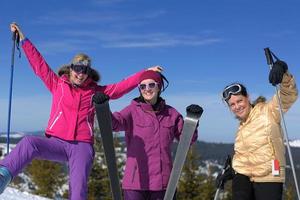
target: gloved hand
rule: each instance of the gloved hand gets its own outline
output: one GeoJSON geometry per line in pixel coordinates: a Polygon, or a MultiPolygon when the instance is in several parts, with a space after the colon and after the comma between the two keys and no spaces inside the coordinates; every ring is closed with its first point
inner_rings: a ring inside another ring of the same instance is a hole
{"type": "Polygon", "coordinates": [[[282,79],[284,74],[287,70],[288,69],[288,65],[283,61],[279,60],[277,60],[273,65],[272,69],[270,70],[269,77],[269,82],[274,86],[282,82],[282,79]]]}
{"type": "Polygon", "coordinates": [[[101,92],[96,92],[93,96],[92,98],[93,102],[97,104],[101,104],[104,103],[104,102],[109,100],[109,96],[101,92]]]}
{"type": "Polygon", "coordinates": [[[187,105],[186,110],[187,112],[191,112],[195,114],[200,114],[200,116],[203,112],[203,108],[200,106],[196,104],[192,104],[188,106],[187,105]]]}
{"type": "Polygon", "coordinates": [[[223,191],[225,183],[229,180],[232,180],[234,176],[235,172],[231,166],[230,166],[226,169],[225,169],[224,173],[219,173],[219,174],[216,179],[216,187],[222,189],[223,191]]]}

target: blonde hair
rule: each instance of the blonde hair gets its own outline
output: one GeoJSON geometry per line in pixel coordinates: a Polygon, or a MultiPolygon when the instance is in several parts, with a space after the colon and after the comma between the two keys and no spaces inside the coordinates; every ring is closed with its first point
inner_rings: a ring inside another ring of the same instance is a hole
{"type": "Polygon", "coordinates": [[[73,65],[74,63],[83,62],[87,62],[88,66],[91,66],[91,60],[89,56],[83,53],[78,53],[80,54],[75,55],[72,60],[73,65]]]}

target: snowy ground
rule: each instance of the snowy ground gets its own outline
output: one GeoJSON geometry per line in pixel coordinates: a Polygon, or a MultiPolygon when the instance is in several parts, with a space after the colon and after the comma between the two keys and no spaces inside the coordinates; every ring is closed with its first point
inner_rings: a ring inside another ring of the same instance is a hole
{"type": "Polygon", "coordinates": [[[50,200],[50,199],[34,195],[30,194],[27,192],[22,192],[16,189],[9,187],[7,187],[4,192],[0,195],[0,200],[50,200]]]}

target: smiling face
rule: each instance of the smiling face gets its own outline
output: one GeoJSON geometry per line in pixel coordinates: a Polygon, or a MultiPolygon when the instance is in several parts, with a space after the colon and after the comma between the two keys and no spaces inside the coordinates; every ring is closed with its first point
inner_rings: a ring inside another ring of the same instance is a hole
{"type": "Polygon", "coordinates": [[[72,69],[70,69],[70,73],[69,78],[71,83],[76,85],[79,86],[83,84],[88,77],[88,75],[84,73],[80,72],[79,73],[75,71],[72,69]]]}
{"type": "Polygon", "coordinates": [[[249,96],[239,95],[231,95],[230,99],[227,102],[230,109],[240,121],[246,121],[246,120],[248,117],[251,110],[251,106],[249,96]]]}
{"type": "Polygon", "coordinates": [[[139,88],[141,93],[143,97],[146,102],[151,104],[154,105],[157,101],[160,90],[157,83],[152,79],[145,79],[139,84],[139,88]]]}

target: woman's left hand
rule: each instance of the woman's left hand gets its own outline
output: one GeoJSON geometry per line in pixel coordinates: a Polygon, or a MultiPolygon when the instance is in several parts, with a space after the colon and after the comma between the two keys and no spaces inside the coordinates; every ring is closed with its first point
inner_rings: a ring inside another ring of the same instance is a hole
{"type": "Polygon", "coordinates": [[[157,65],[155,66],[150,67],[146,70],[152,70],[153,71],[160,72],[160,74],[163,70],[163,68],[161,66],[157,65]]]}
{"type": "Polygon", "coordinates": [[[25,37],[21,30],[19,26],[16,22],[12,22],[10,25],[11,32],[17,32],[18,35],[19,33],[20,40],[24,40],[25,37]]]}

